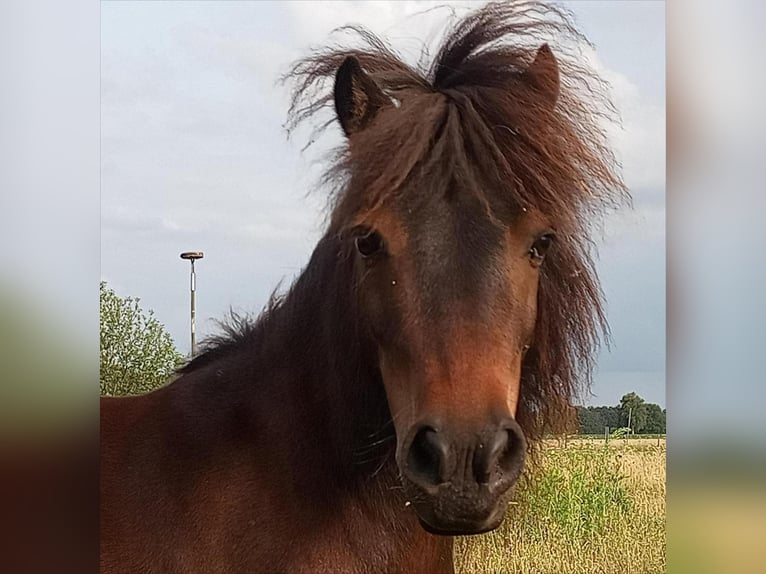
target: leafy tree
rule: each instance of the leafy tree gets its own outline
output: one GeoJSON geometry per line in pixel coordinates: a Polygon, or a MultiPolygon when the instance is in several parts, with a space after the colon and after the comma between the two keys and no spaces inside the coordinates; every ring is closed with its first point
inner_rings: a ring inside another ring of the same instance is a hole
{"type": "Polygon", "coordinates": [[[640,396],[633,392],[623,396],[620,402],[620,408],[625,426],[630,426],[634,433],[639,433],[643,431],[646,426],[648,413],[647,408],[647,403],[640,396]]]}
{"type": "Polygon", "coordinates": [[[647,409],[647,423],[643,430],[644,433],[649,434],[666,434],[666,410],[661,408],[659,405],[651,403],[646,405],[647,409]]]}
{"type": "Polygon", "coordinates": [[[100,390],[102,395],[131,395],[149,392],[164,384],[184,359],[175,347],[172,339],[163,326],[154,316],[153,311],[144,312],[139,305],[140,299],[131,297],[121,298],[102,281],[100,285],[100,390]]]}
{"type": "Polygon", "coordinates": [[[624,426],[622,419],[622,414],[619,407],[605,406],[591,406],[587,407],[578,407],[578,417],[580,424],[580,434],[596,434],[600,435],[604,433],[605,427],[607,427],[611,430],[624,426]]]}
{"type": "Polygon", "coordinates": [[[580,426],[579,432],[582,434],[598,434],[603,432],[604,426],[603,419],[600,411],[593,407],[578,407],[578,418],[580,426]]]}
{"type": "Polygon", "coordinates": [[[592,434],[591,429],[599,424],[593,420],[592,412],[586,407],[580,406],[576,407],[579,426],[579,434],[592,434]]]}
{"type": "Polygon", "coordinates": [[[597,412],[599,412],[602,420],[602,425],[598,432],[601,433],[604,431],[604,427],[608,426],[611,431],[624,425],[619,407],[611,406],[600,406],[598,407],[594,407],[597,412]]]}

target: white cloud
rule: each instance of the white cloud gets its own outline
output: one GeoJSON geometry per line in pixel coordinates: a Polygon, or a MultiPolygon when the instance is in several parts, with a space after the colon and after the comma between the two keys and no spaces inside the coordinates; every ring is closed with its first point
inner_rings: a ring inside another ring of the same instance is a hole
{"type": "Polygon", "coordinates": [[[613,69],[607,68],[594,50],[586,47],[582,53],[598,74],[609,83],[611,98],[620,116],[621,126],[610,122],[604,124],[618,160],[622,164],[625,181],[631,190],[665,189],[666,148],[665,139],[666,118],[664,106],[651,101],[641,92],[640,88],[623,74],[613,69]]]}

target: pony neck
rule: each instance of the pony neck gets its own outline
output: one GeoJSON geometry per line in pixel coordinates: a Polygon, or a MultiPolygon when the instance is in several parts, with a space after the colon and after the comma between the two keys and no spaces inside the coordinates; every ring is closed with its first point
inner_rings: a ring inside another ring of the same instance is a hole
{"type": "Polygon", "coordinates": [[[307,399],[300,415],[305,417],[306,432],[319,432],[324,441],[322,456],[330,456],[335,465],[333,472],[349,478],[364,480],[397,473],[384,472],[386,466],[394,467],[395,436],[385,393],[380,377],[374,348],[360,330],[361,321],[357,314],[353,260],[344,251],[344,245],[336,235],[329,233],[318,243],[309,263],[275,312],[278,316],[275,326],[277,347],[274,351],[295,373],[290,383],[297,395],[307,399]]]}

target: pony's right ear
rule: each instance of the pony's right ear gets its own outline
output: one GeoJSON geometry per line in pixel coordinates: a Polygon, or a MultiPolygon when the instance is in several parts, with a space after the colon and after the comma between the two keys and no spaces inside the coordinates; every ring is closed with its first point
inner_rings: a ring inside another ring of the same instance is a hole
{"type": "Polygon", "coordinates": [[[381,109],[392,104],[391,100],[385,95],[372,78],[363,71],[357,59],[353,56],[348,56],[343,62],[336,73],[334,89],[334,98],[336,113],[345,135],[349,136],[365,128],[374,118],[381,109]]]}

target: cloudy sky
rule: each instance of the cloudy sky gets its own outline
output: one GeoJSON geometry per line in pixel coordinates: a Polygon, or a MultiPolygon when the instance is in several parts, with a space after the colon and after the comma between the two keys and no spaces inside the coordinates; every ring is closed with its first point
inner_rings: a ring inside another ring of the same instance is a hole
{"type": "MultiPolygon", "coordinates": [[[[306,195],[316,180],[321,150],[338,141],[338,133],[330,134],[319,150],[301,152],[305,139],[287,140],[284,128],[289,92],[276,82],[292,61],[306,54],[310,47],[326,42],[333,28],[357,22],[388,38],[401,54],[416,60],[422,40],[437,36],[450,11],[442,9],[423,11],[446,2],[112,2],[102,3],[101,106],[101,277],[122,296],[135,296],[165,324],[182,353],[189,350],[189,264],[178,257],[183,250],[203,250],[206,256],[197,266],[197,338],[216,331],[215,322],[230,309],[257,313],[280,281],[286,286],[304,266],[322,230],[322,195],[306,195]]],[[[633,209],[611,217],[599,242],[599,270],[607,298],[613,341],[611,352],[602,352],[590,404],[616,404],[625,392],[636,391],[649,401],[665,405],[665,10],[663,2],[583,2],[566,3],[596,49],[585,54],[611,84],[613,97],[622,117],[622,130],[613,130],[613,143],[634,199],[633,209]]],[[[449,2],[460,14],[470,2],[449,2]]]]}

